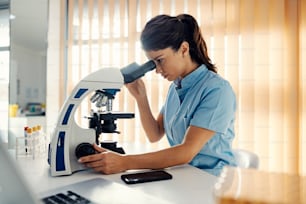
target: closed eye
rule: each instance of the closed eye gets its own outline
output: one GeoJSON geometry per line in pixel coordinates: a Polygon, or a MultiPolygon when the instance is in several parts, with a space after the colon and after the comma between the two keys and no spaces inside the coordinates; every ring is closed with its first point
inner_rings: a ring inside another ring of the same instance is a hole
{"type": "Polygon", "coordinates": [[[160,59],[156,59],[156,63],[160,65],[162,64],[164,60],[161,58],[160,59]]]}

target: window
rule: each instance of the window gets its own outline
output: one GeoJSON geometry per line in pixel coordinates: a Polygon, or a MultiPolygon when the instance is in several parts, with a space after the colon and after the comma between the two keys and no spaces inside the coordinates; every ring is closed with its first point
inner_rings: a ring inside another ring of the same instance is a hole
{"type": "Polygon", "coordinates": [[[9,46],[10,42],[9,31],[9,13],[8,4],[0,4],[0,59],[0,116],[3,120],[0,124],[0,140],[5,141],[3,142],[8,142],[7,132],[8,126],[8,108],[9,106],[8,101],[9,95],[8,91],[9,77],[9,46]]]}
{"type": "MultiPolygon", "coordinates": [[[[217,66],[220,74],[231,82],[237,96],[238,106],[234,147],[250,150],[257,153],[260,157],[260,168],[265,170],[295,173],[300,172],[306,172],[305,151],[305,106],[305,59],[301,56],[305,56],[305,2],[300,0],[258,1],[254,0],[244,1],[235,0],[229,1],[221,0],[93,0],[68,0],[68,62],[67,77],[68,81],[67,92],[69,92],[80,79],[96,69],[109,66],[122,67],[133,61],[142,62],[147,61],[139,46],[138,40],[141,29],[150,18],[161,13],[175,15],[186,12],[191,14],[198,20],[207,43],[212,60],[217,66]]],[[[121,111],[136,112],[136,120],[120,122],[122,128],[122,136],[114,136],[120,141],[136,141],[148,145],[141,129],[136,107],[133,100],[123,88],[115,102],[121,111]]],[[[158,113],[166,96],[168,84],[154,73],[150,73],[145,76],[149,98],[154,114],[158,113]]],[[[81,112],[87,114],[90,108],[85,104],[81,112]]]]}

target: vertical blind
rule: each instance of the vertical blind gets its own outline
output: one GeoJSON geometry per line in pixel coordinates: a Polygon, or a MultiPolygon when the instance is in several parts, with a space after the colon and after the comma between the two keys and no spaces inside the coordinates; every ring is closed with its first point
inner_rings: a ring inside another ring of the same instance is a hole
{"type": "MultiPolygon", "coordinates": [[[[218,73],[231,83],[236,93],[238,104],[236,127],[236,137],[233,144],[233,148],[240,148],[249,150],[259,155],[260,159],[260,169],[270,171],[306,174],[306,104],[306,50],[306,2],[302,0],[68,0],[67,19],[68,36],[67,41],[67,93],[70,93],[74,86],[86,75],[100,68],[111,67],[121,68],[133,62],[144,63],[146,59],[139,43],[139,35],[146,22],[157,14],[166,14],[175,15],[183,13],[189,13],[197,19],[208,46],[209,54],[213,62],[217,65],[218,73]]],[[[141,127],[135,102],[124,86],[114,100],[114,109],[125,112],[135,112],[135,119],[125,119],[117,121],[120,134],[102,135],[103,139],[113,139],[121,142],[130,141],[151,147],[161,148],[168,145],[166,139],[156,144],[149,144],[141,127]]],[[[157,115],[167,94],[169,83],[152,71],[144,76],[152,112],[157,115]]],[[[89,114],[92,105],[86,100],[78,110],[78,120],[81,125],[87,125],[87,121],[82,117],[89,114]]]]}

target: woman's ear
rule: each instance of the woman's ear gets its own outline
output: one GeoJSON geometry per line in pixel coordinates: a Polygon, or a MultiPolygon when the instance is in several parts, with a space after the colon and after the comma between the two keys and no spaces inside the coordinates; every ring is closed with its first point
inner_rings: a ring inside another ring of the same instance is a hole
{"type": "Polygon", "coordinates": [[[181,52],[183,57],[184,57],[189,55],[189,43],[187,41],[183,41],[180,47],[181,52]]]}

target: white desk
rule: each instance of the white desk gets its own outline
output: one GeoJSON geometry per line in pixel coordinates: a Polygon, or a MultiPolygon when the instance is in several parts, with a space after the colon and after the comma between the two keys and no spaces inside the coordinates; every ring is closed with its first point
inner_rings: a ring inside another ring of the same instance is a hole
{"type": "Polygon", "coordinates": [[[34,160],[30,158],[19,158],[17,161],[30,185],[38,194],[57,187],[66,185],[93,178],[99,177],[120,183],[120,184],[125,185],[131,188],[137,189],[142,192],[159,197],[174,203],[186,203],[190,204],[197,203],[214,204],[213,188],[217,178],[197,168],[187,165],[179,166],[167,169],[167,171],[173,175],[173,179],[165,181],[146,183],[140,184],[128,185],[121,181],[120,174],[106,175],[99,174],[92,171],[86,171],[78,172],[69,176],[54,177],[50,177],[49,166],[45,158],[37,158],[34,160]]]}

